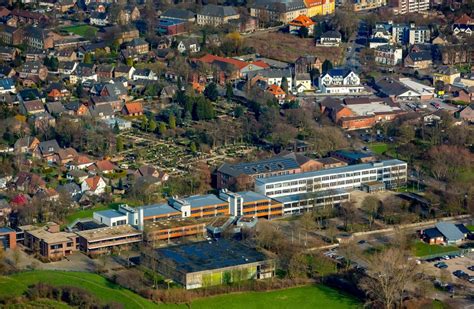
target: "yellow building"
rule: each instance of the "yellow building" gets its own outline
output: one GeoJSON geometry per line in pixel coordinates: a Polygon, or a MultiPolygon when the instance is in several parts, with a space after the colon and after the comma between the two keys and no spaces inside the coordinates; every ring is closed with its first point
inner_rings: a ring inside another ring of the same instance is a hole
{"type": "Polygon", "coordinates": [[[441,81],[446,85],[454,83],[455,79],[460,78],[460,74],[458,70],[452,67],[448,67],[446,66],[438,69],[437,72],[433,73],[433,84],[435,85],[437,81],[441,81]]]}
{"type": "Polygon", "coordinates": [[[329,15],[334,13],[335,11],[335,0],[323,0],[323,10],[322,14],[325,15],[329,15]]]}
{"type": "Polygon", "coordinates": [[[319,15],[323,15],[323,0],[304,0],[307,10],[307,16],[310,17],[316,16],[319,15]]]}

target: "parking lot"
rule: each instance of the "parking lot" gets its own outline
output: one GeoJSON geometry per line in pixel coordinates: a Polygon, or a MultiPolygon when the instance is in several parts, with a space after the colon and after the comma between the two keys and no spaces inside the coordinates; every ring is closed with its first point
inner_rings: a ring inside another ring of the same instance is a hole
{"type": "Polygon", "coordinates": [[[431,261],[423,262],[421,265],[426,272],[428,274],[441,278],[444,276],[443,273],[445,274],[449,273],[450,275],[451,282],[461,283],[474,288],[474,282],[470,283],[465,275],[466,279],[462,279],[457,277],[452,273],[459,270],[467,274],[470,278],[474,278],[474,271],[467,268],[474,265],[474,253],[471,252],[463,256],[456,257],[447,259],[442,258],[431,261]],[[440,265],[440,263],[448,266],[440,268],[434,265],[440,265]]]}

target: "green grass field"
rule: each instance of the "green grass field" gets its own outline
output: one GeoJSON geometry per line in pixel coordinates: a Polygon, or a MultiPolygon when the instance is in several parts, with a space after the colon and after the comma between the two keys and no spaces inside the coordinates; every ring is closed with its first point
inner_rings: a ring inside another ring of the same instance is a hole
{"type": "Polygon", "coordinates": [[[46,283],[53,285],[65,285],[79,287],[84,289],[92,293],[105,302],[118,302],[124,304],[126,308],[156,308],[155,304],[130,291],[112,283],[103,277],[95,274],[78,272],[46,271],[38,270],[34,271],[18,273],[8,277],[0,276],[0,298],[11,296],[18,296],[24,293],[29,286],[39,282],[46,283]]]}
{"type": "Polygon", "coordinates": [[[431,255],[443,253],[456,251],[460,249],[454,246],[450,246],[432,245],[419,241],[420,242],[416,242],[412,249],[413,249],[413,253],[418,257],[428,256],[431,255]]]}
{"type": "Polygon", "coordinates": [[[98,30],[97,28],[89,25],[77,25],[75,26],[70,26],[62,28],[61,29],[61,30],[73,33],[84,37],[89,38],[95,37],[96,34],[98,30]]]}
{"type": "Polygon", "coordinates": [[[266,292],[252,292],[219,296],[197,300],[192,303],[190,307],[194,309],[207,308],[223,308],[236,309],[259,308],[329,308],[333,309],[342,308],[362,308],[362,304],[356,300],[333,289],[323,286],[306,286],[276,291],[266,292]]]}
{"type": "Polygon", "coordinates": [[[378,154],[382,154],[388,150],[388,144],[384,143],[371,143],[369,146],[369,148],[373,153],[378,154]]]}
{"type": "MultiPolygon", "coordinates": [[[[322,285],[314,286],[306,286],[267,292],[249,292],[198,299],[187,305],[161,304],[155,304],[130,291],[112,283],[103,277],[95,274],[78,272],[48,271],[38,270],[19,273],[9,276],[0,276],[0,298],[12,296],[18,296],[24,293],[30,285],[40,282],[56,285],[64,285],[80,287],[90,292],[105,302],[113,301],[124,304],[126,308],[221,308],[225,307],[238,309],[259,308],[357,308],[362,308],[362,304],[357,300],[338,291],[322,285]]],[[[63,308],[59,302],[57,308],[63,308]]],[[[32,308],[39,307],[32,303],[32,308]]]]}
{"type": "Polygon", "coordinates": [[[474,232],[474,225],[467,225],[466,227],[469,231],[474,232]]]}
{"type": "Polygon", "coordinates": [[[66,221],[68,225],[69,224],[73,222],[74,220],[79,219],[88,218],[92,218],[93,214],[94,211],[98,211],[103,210],[111,208],[109,207],[104,205],[100,205],[89,209],[79,210],[66,217],[66,221]]]}

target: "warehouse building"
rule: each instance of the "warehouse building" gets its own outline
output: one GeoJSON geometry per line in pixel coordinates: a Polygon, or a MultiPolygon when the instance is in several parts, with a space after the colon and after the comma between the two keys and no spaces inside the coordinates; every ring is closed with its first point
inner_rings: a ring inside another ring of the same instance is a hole
{"type": "Polygon", "coordinates": [[[273,277],[275,272],[275,264],[273,260],[268,258],[262,253],[253,248],[247,247],[239,242],[222,239],[218,241],[207,241],[181,245],[165,248],[155,249],[152,254],[143,252],[141,259],[146,266],[182,285],[187,289],[194,289],[247,280],[264,279],[273,277]]]}

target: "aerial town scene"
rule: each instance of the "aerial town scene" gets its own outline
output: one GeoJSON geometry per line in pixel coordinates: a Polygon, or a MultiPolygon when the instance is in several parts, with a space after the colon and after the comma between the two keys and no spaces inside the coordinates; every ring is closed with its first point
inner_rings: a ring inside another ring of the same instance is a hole
{"type": "Polygon", "coordinates": [[[132,309],[138,308],[285,309],[321,308],[446,309],[474,309],[474,0],[0,0],[0,308],[27,308],[132,309]]]}

